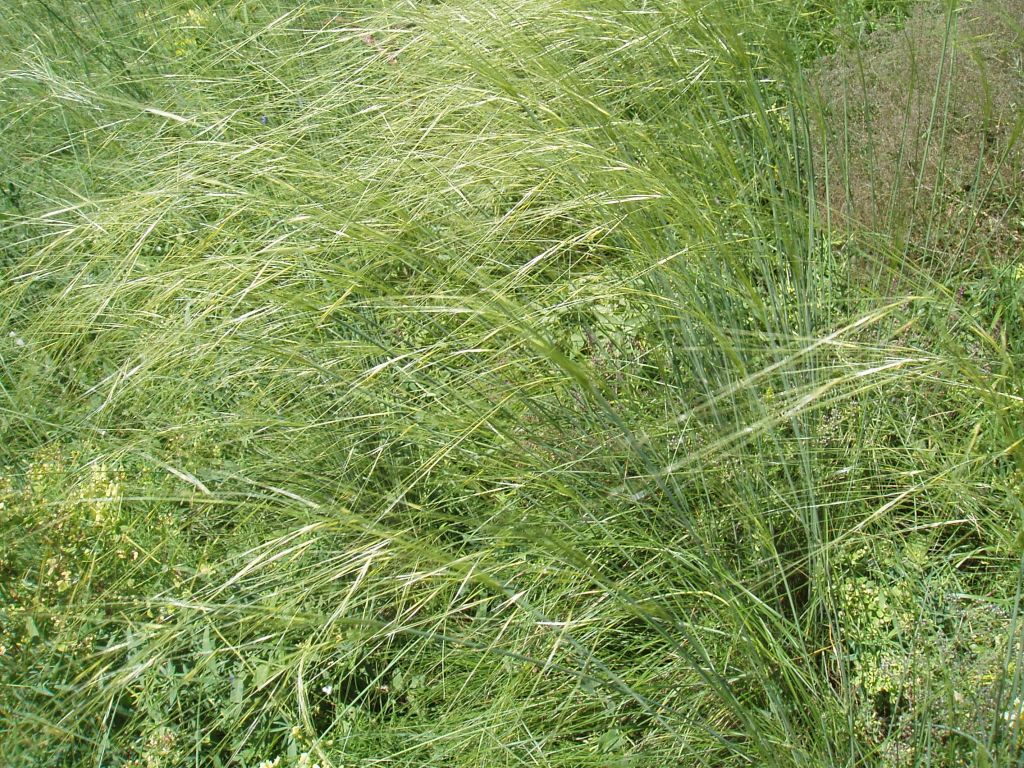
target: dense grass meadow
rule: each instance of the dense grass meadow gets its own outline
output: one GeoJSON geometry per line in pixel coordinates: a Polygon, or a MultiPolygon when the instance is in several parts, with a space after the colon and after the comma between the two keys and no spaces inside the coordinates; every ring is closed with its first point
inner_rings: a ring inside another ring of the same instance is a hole
{"type": "Polygon", "coordinates": [[[935,767],[1024,765],[1024,253],[1024,0],[499,0],[339,0],[5,0],[0,7],[0,765],[16,768],[412,768],[935,767]]]}

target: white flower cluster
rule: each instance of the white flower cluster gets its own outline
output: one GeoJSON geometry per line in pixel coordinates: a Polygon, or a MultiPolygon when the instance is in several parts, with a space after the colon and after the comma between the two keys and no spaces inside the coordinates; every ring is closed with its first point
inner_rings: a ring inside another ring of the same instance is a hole
{"type": "Polygon", "coordinates": [[[1007,724],[1011,729],[1017,729],[1024,726],[1024,702],[1018,695],[1014,700],[1008,709],[1003,713],[1003,717],[1007,724]]]}
{"type": "MultiPolygon", "coordinates": [[[[321,768],[320,763],[313,763],[309,752],[301,752],[294,764],[295,768],[321,768]]],[[[278,768],[281,764],[281,757],[278,756],[273,759],[266,759],[257,764],[256,768],[278,768]]]]}

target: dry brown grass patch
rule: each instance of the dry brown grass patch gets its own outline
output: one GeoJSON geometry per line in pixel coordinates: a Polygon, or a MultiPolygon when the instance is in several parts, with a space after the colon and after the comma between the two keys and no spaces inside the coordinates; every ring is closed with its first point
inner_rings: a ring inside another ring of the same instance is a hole
{"type": "Polygon", "coordinates": [[[934,267],[1016,257],[1024,240],[1024,207],[1021,200],[1024,176],[1024,142],[1020,136],[1024,111],[1024,0],[977,0],[949,17],[939,4],[924,3],[901,30],[876,33],[861,50],[840,52],[825,59],[812,77],[819,99],[816,147],[819,200],[835,229],[880,232],[934,267]]]}

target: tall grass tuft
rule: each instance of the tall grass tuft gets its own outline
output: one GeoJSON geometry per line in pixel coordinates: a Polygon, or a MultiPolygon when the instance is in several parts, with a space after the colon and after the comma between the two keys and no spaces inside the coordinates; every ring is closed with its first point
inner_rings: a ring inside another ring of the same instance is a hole
{"type": "MultiPolygon", "coordinates": [[[[801,0],[765,4],[540,0],[375,3],[14,0],[0,18],[0,746],[10,765],[113,766],[811,766],[1012,765],[1021,760],[1020,594],[1022,589],[1024,277],[1014,216],[1024,221],[1018,189],[1001,174],[1019,160],[1020,103],[998,111],[999,137],[983,141],[975,175],[1003,197],[947,185],[938,155],[967,106],[951,107],[961,9],[945,7],[937,75],[915,81],[894,154],[879,162],[877,133],[900,123],[862,106],[895,72],[863,76],[871,61],[928,27],[905,3],[851,2],[840,12],[801,0]],[[980,219],[998,207],[1004,217],[984,259],[962,258],[980,219]]],[[[997,55],[1009,62],[1023,50],[1016,36],[997,55]]],[[[993,83],[980,48],[978,83],[993,83]]]]}

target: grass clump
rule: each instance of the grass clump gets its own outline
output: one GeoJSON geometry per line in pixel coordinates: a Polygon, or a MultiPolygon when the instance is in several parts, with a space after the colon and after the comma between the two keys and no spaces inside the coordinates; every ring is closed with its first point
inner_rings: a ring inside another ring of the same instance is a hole
{"type": "MultiPolygon", "coordinates": [[[[874,57],[909,10],[864,4],[821,19],[802,5],[565,2],[357,4],[25,2],[0,22],[2,225],[0,229],[0,634],[0,746],[15,764],[85,766],[552,766],[1009,764],[1020,758],[1021,422],[1021,268],[998,239],[981,267],[956,261],[958,241],[895,216],[851,213],[829,189],[870,142],[846,119],[836,151],[836,109],[813,98],[820,77],[845,78],[841,56],[874,57]],[[883,30],[849,49],[849,19],[884,18],[883,30]],[[939,250],[941,270],[917,257],[939,250]]],[[[912,188],[921,198],[939,194],[923,170],[912,188]]],[[[871,178],[903,190],[883,162],[871,178]]],[[[999,138],[1010,159],[1019,130],[999,138]]],[[[948,114],[940,88],[931,113],[948,114]]]]}

